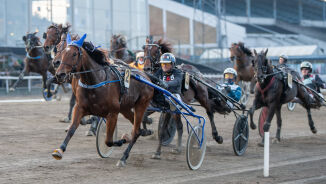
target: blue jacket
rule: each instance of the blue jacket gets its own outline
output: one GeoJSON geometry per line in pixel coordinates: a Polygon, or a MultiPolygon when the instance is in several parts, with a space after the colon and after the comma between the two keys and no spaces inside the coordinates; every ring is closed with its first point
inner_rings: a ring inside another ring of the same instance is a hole
{"type": "MultiPolygon", "coordinates": [[[[229,86],[231,89],[232,90],[228,93],[227,94],[228,96],[237,101],[239,101],[242,95],[242,91],[240,86],[233,83],[225,83],[221,85],[224,89],[224,87],[229,86]]],[[[221,87],[218,88],[221,89],[221,87]]]]}

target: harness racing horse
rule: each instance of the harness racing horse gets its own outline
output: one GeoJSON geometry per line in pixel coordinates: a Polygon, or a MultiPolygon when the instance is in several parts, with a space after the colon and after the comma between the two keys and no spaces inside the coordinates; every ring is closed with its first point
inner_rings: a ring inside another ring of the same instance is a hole
{"type": "MultiPolygon", "coordinates": [[[[197,100],[201,106],[205,108],[207,114],[210,120],[211,125],[212,129],[212,135],[215,141],[222,145],[224,139],[219,135],[214,122],[214,111],[222,114],[226,114],[230,112],[230,110],[224,102],[217,98],[210,98],[212,94],[210,92],[203,84],[190,78],[189,90],[184,88],[183,87],[181,96],[184,103],[190,104],[193,100],[197,100]]],[[[145,57],[144,70],[154,73],[160,68],[159,60],[161,55],[168,52],[172,52],[172,46],[167,42],[162,39],[155,41],[152,40],[152,37],[148,37],[146,40],[146,44],[144,47],[144,53],[145,57]]],[[[179,153],[181,150],[182,137],[183,131],[183,127],[180,115],[173,115],[174,120],[177,124],[178,137],[177,150],[179,153]]],[[[197,68],[191,65],[182,64],[177,67],[183,71],[191,74],[196,76],[202,80],[204,80],[202,75],[197,68]]],[[[159,159],[160,157],[162,141],[162,132],[164,131],[159,131],[159,144],[155,154],[154,153],[153,158],[159,159]]],[[[166,129],[169,121],[165,120],[163,124],[162,129],[166,129]]],[[[170,116],[168,112],[164,116],[170,116]]]]}
{"type": "MultiPolygon", "coordinates": [[[[63,50],[66,46],[66,36],[69,31],[69,28],[72,26],[68,24],[66,26],[62,26],[62,24],[51,24],[47,29],[47,33],[46,31],[43,35],[44,40],[45,39],[43,46],[46,51],[51,53],[51,57],[55,57],[56,53],[63,50]]],[[[59,120],[63,122],[68,122],[71,120],[72,110],[75,104],[75,96],[73,92],[70,99],[70,104],[68,116],[62,120],[59,120]]],[[[55,83],[56,82],[56,78],[55,77],[50,79],[47,82],[47,88],[49,92],[50,90],[51,83],[55,83]]],[[[52,60],[52,65],[53,65],[55,69],[57,69],[60,63],[60,62],[52,60]]],[[[52,93],[48,93],[48,97],[50,97],[52,93]]]]}
{"type": "Polygon", "coordinates": [[[42,76],[43,84],[43,89],[47,88],[46,87],[46,82],[48,74],[48,70],[53,76],[55,72],[54,69],[50,63],[46,54],[45,53],[42,45],[39,38],[36,36],[37,32],[33,32],[35,33],[28,33],[22,38],[25,44],[26,48],[26,57],[24,60],[25,66],[22,72],[20,73],[19,78],[13,85],[10,89],[10,91],[14,91],[17,86],[24,76],[26,74],[33,72],[40,74],[42,76]]]}
{"type": "MultiPolygon", "coordinates": [[[[306,89],[301,86],[296,82],[292,82],[292,88],[286,84],[283,80],[283,72],[273,68],[273,67],[266,57],[268,50],[262,51],[258,55],[254,49],[255,56],[252,64],[255,69],[255,75],[257,82],[258,80],[255,90],[255,97],[253,102],[253,106],[249,109],[250,121],[250,125],[252,129],[257,128],[253,121],[253,117],[254,111],[264,106],[268,106],[268,112],[266,120],[263,128],[265,132],[268,132],[270,127],[271,121],[275,112],[277,117],[277,126],[276,141],[280,142],[280,135],[282,123],[281,114],[281,106],[297,97],[301,100],[301,104],[307,111],[308,116],[308,120],[310,128],[313,133],[317,133],[317,129],[315,128],[314,123],[312,119],[310,109],[312,104],[311,99],[306,89]]],[[[297,72],[289,70],[290,73],[293,77],[293,81],[299,81],[300,77],[297,72]]],[[[259,145],[263,145],[263,141],[259,145]]]]}
{"type": "Polygon", "coordinates": [[[254,75],[254,68],[252,65],[253,56],[251,51],[247,48],[246,48],[242,42],[237,43],[239,44],[233,43],[230,49],[230,58],[234,63],[234,68],[237,72],[237,76],[236,83],[237,84],[241,81],[245,81],[250,82],[250,93],[254,94],[254,89],[256,82],[254,75]]]}
{"type": "MultiPolygon", "coordinates": [[[[129,88],[123,95],[121,92],[123,83],[118,69],[122,70],[129,66],[118,67],[114,66],[108,62],[105,53],[95,48],[88,42],[84,42],[86,34],[78,41],[71,41],[69,33],[67,36],[67,47],[54,58],[61,61],[55,76],[60,84],[77,74],[79,75],[78,84],[74,83],[72,86],[73,90],[76,95],[76,104],[73,113],[73,120],[66,137],[60,148],[55,150],[52,154],[54,158],[61,159],[68,143],[74,134],[79,125],[81,118],[86,115],[94,115],[106,118],[107,123],[106,136],[105,142],[107,146],[121,146],[125,143],[130,142],[122,157],[117,165],[124,166],[129,155],[129,153],[139,136],[149,135],[153,132],[139,129],[145,111],[153,96],[153,88],[132,78],[130,79],[129,88]],[[130,121],[133,123],[132,138],[129,142],[125,137],[117,141],[113,141],[113,136],[119,112],[130,121]]],[[[148,80],[148,77],[142,72],[137,70],[132,72],[148,80]]],[[[120,64],[125,63],[121,61],[120,64]]]]}
{"type": "Polygon", "coordinates": [[[116,35],[113,35],[110,41],[110,56],[114,58],[119,59],[123,61],[128,64],[129,64],[135,61],[135,56],[133,52],[127,49],[127,44],[126,37],[120,34],[116,35]]]}

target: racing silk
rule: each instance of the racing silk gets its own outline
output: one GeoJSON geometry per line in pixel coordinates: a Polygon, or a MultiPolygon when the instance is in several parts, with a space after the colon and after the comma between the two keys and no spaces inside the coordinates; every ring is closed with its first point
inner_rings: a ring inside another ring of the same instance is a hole
{"type": "Polygon", "coordinates": [[[320,93],[320,88],[324,89],[326,88],[326,84],[325,83],[319,76],[320,75],[307,74],[309,75],[306,75],[302,77],[302,81],[304,84],[305,85],[315,90],[320,93]]]}
{"type": "Polygon", "coordinates": [[[154,75],[160,79],[166,82],[168,86],[168,89],[166,89],[172,93],[182,94],[181,93],[182,82],[183,76],[183,74],[180,69],[174,68],[169,72],[162,72],[164,71],[160,68],[154,75]]]}
{"type": "Polygon", "coordinates": [[[136,68],[140,70],[143,70],[144,67],[145,66],[138,63],[136,66],[136,62],[133,62],[128,65],[131,67],[136,68]]]}
{"type": "Polygon", "coordinates": [[[230,97],[238,102],[240,99],[242,95],[242,91],[240,86],[233,83],[226,83],[219,85],[222,86],[217,88],[220,89],[224,89],[224,87],[229,86],[231,89],[232,90],[228,93],[226,94],[230,97]]]}

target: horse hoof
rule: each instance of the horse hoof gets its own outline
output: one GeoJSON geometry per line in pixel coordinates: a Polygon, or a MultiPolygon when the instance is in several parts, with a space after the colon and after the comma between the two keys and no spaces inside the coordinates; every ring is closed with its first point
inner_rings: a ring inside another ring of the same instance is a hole
{"type": "Polygon", "coordinates": [[[68,131],[70,127],[70,125],[65,128],[65,132],[69,132],[68,131]]]}
{"type": "Polygon", "coordinates": [[[160,160],[161,159],[160,155],[155,153],[156,154],[153,154],[151,158],[153,159],[160,160]]]}
{"type": "Polygon", "coordinates": [[[316,134],[317,133],[317,129],[316,128],[312,128],[311,130],[313,134],[316,134]]]}
{"type": "Polygon", "coordinates": [[[131,141],[131,140],[128,134],[126,133],[122,135],[121,139],[127,140],[126,141],[126,143],[130,143],[131,141]]]}
{"type": "Polygon", "coordinates": [[[126,161],[123,161],[119,160],[116,165],[118,167],[125,167],[126,165],[126,161]]]}
{"type": "Polygon", "coordinates": [[[181,148],[175,148],[173,149],[172,149],[171,153],[176,154],[181,154],[182,151],[181,148]]]}
{"type": "Polygon", "coordinates": [[[52,154],[53,157],[57,160],[61,160],[63,156],[63,151],[60,149],[55,149],[53,153],[52,154]]]}
{"type": "Polygon", "coordinates": [[[14,88],[10,88],[9,90],[10,92],[14,92],[16,90],[14,88]]]}
{"type": "Polygon", "coordinates": [[[87,132],[86,130],[85,136],[94,136],[96,135],[92,132],[94,131],[89,130],[87,132]]]}
{"type": "Polygon", "coordinates": [[[222,144],[223,142],[223,138],[221,136],[217,136],[216,139],[215,139],[218,144],[222,144]]]}
{"type": "Polygon", "coordinates": [[[255,130],[257,128],[255,124],[253,123],[250,124],[251,129],[255,130]]]}
{"type": "Polygon", "coordinates": [[[257,144],[259,147],[264,147],[264,143],[260,142],[257,144]]]}
{"type": "Polygon", "coordinates": [[[273,138],[275,139],[272,139],[272,143],[275,144],[281,143],[279,142],[281,141],[277,138],[273,138]]]}
{"type": "Polygon", "coordinates": [[[70,123],[70,119],[67,117],[64,118],[59,120],[59,122],[68,123],[70,123]]]}

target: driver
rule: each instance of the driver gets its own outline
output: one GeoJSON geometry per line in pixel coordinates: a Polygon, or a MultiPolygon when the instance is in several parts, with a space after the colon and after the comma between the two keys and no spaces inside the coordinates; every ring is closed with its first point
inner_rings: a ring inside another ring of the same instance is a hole
{"type": "MultiPolygon", "coordinates": [[[[224,70],[223,77],[224,83],[220,85],[217,86],[217,88],[221,90],[225,90],[225,93],[230,97],[236,101],[239,102],[240,99],[242,95],[242,91],[240,86],[236,84],[235,85],[235,81],[237,76],[237,71],[232,68],[227,68],[224,70]]],[[[232,103],[228,101],[227,102],[230,107],[233,107],[232,103]]]]}
{"type": "Polygon", "coordinates": [[[136,55],[136,61],[129,64],[129,66],[134,67],[132,68],[136,68],[140,70],[143,70],[144,66],[144,53],[142,50],[140,53],[139,51],[136,55]]]}
{"type": "Polygon", "coordinates": [[[312,70],[312,64],[308,61],[303,61],[300,66],[300,68],[302,76],[302,80],[305,85],[315,90],[319,93],[320,93],[320,88],[324,89],[326,88],[326,84],[325,83],[319,76],[320,75],[315,75],[311,74],[312,70]]]}
{"type": "Polygon", "coordinates": [[[160,61],[161,67],[154,75],[165,83],[164,85],[166,89],[172,93],[181,101],[181,91],[183,75],[181,71],[175,67],[176,63],[176,61],[175,56],[171,53],[165,53],[160,57],[160,61]]]}

